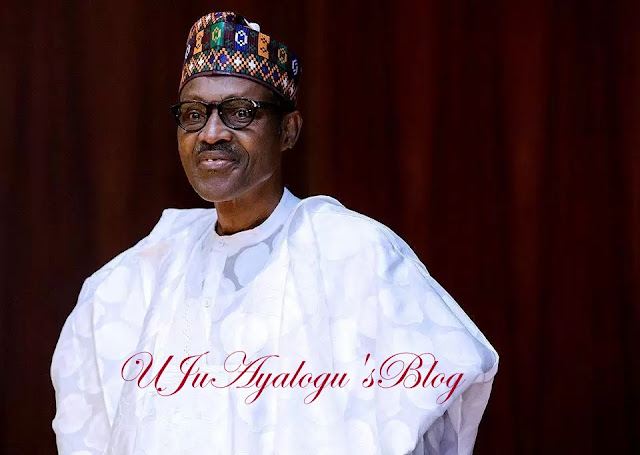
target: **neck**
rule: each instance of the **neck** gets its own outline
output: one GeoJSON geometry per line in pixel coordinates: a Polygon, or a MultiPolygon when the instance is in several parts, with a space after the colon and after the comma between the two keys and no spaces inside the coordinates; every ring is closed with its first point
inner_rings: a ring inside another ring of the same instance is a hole
{"type": "Polygon", "coordinates": [[[234,200],[216,202],[215,205],[218,217],[215,229],[219,235],[229,235],[257,227],[269,217],[280,201],[283,195],[284,187],[280,180],[273,182],[269,180],[262,185],[258,185],[234,200]]]}

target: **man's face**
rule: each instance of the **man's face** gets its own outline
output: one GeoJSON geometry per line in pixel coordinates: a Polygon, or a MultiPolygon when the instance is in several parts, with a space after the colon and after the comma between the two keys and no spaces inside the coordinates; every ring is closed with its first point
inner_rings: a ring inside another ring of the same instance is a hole
{"type": "MultiPolygon", "coordinates": [[[[227,127],[214,109],[205,126],[198,132],[186,132],[178,126],[177,135],[180,158],[189,182],[197,193],[204,199],[211,202],[218,202],[234,200],[252,191],[260,193],[260,187],[271,188],[270,181],[281,178],[281,161],[284,148],[281,138],[280,127],[281,116],[270,109],[257,109],[255,118],[248,126],[240,130],[234,130],[227,127]]],[[[193,79],[184,86],[180,95],[180,101],[197,100],[209,103],[221,101],[233,97],[244,97],[259,101],[274,102],[276,98],[269,89],[255,82],[235,76],[201,76],[193,79]]]]}

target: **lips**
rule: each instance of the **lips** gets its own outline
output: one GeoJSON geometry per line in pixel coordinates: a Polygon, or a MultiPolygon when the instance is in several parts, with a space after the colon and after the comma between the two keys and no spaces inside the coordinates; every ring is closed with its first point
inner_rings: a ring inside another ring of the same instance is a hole
{"type": "Polygon", "coordinates": [[[206,152],[201,152],[196,156],[197,166],[208,170],[220,170],[233,165],[237,161],[226,153],[219,151],[204,151],[206,152]]]}

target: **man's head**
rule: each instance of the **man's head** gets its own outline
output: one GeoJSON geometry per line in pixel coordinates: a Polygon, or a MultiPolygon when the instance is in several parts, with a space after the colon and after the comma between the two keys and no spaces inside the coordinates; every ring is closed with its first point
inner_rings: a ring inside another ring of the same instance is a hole
{"type": "Polygon", "coordinates": [[[239,198],[252,199],[264,196],[265,191],[278,191],[282,186],[281,163],[283,151],[293,147],[297,140],[302,124],[301,114],[295,109],[299,74],[297,59],[281,44],[258,32],[256,24],[250,24],[234,13],[213,13],[202,18],[191,28],[180,87],[180,103],[172,108],[178,124],[178,142],[180,157],[187,176],[192,186],[203,199],[213,202],[231,201],[239,198]]]}
{"type": "MultiPolygon", "coordinates": [[[[260,192],[262,187],[274,188],[274,183],[281,182],[281,163],[283,151],[293,147],[298,137],[303,119],[298,111],[285,112],[276,107],[255,108],[253,121],[239,130],[225,125],[216,108],[211,109],[211,113],[205,125],[199,131],[189,132],[178,126],[178,146],[181,160],[187,176],[194,189],[203,199],[213,202],[227,201],[239,198],[249,191],[260,192]]],[[[206,103],[216,103],[233,98],[245,98],[254,101],[272,103],[277,106],[275,94],[265,87],[250,80],[232,76],[202,76],[190,80],[181,91],[180,101],[200,101],[206,103]]],[[[201,116],[201,111],[185,112],[181,115],[196,117],[201,116]]],[[[247,115],[241,111],[229,114],[241,118],[247,115]]]]}

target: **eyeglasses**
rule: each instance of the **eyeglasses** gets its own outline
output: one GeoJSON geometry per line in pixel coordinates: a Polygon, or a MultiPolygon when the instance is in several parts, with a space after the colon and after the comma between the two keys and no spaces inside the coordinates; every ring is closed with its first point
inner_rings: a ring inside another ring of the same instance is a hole
{"type": "Polygon", "coordinates": [[[224,124],[228,127],[235,130],[239,130],[246,127],[254,120],[257,109],[264,108],[268,108],[282,111],[282,107],[275,104],[246,98],[234,97],[218,102],[208,103],[196,100],[190,101],[184,101],[172,106],[171,111],[179,127],[188,132],[196,132],[202,129],[206,124],[214,109],[217,109],[217,113],[224,124]]]}

